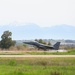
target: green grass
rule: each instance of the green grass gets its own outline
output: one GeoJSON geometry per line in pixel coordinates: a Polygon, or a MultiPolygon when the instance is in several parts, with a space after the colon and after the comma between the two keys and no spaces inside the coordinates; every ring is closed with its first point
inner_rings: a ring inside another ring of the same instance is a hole
{"type": "Polygon", "coordinates": [[[68,51],[69,52],[45,52],[47,51],[41,52],[27,52],[24,54],[36,55],[75,55],[75,50],[70,51],[72,50],[68,51]]]}
{"type": "Polygon", "coordinates": [[[45,51],[39,52],[41,51],[37,52],[39,51],[32,51],[28,52],[24,51],[18,51],[14,52],[16,51],[12,52],[11,51],[7,52],[2,52],[1,50],[0,55],[75,55],[75,50],[68,50],[68,52],[55,52],[45,51]]]}
{"type": "Polygon", "coordinates": [[[0,75],[74,75],[75,71],[75,58],[0,58],[0,75]]]}

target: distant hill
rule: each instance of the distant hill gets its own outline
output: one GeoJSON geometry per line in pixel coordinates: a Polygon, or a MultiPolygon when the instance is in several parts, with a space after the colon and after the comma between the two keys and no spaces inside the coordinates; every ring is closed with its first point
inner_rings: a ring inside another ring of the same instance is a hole
{"type": "Polygon", "coordinates": [[[38,25],[32,24],[27,24],[29,25],[17,26],[12,25],[14,26],[7,25],[5,26],[0,26],[0,37],[4,31],[7,30],[11,31],[13,35],[12,36],[13,39],[19,40],[32,39],[36,39],[40,38],[45,39],[69,39],[67,40],[71,39],[75,39],[75,26],[63,25],[59,25],[51,27],[39,27],[38,25]]]}

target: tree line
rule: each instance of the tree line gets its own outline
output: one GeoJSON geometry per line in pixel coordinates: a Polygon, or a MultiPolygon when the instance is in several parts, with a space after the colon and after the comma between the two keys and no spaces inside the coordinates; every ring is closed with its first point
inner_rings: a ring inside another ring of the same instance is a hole
{"type": "Polygon", "coordinates": [[[47,42],[42,39],[35,39],[35,41],[39,42],[39,43],[47,45],[51,45],[50,41],[47,42]]]}

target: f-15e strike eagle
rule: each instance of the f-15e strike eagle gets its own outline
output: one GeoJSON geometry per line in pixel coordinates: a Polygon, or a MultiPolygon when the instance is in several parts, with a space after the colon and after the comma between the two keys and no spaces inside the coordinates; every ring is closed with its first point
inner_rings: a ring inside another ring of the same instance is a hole
{"type": "Polygon", "coordinates": [[[35,41],[27,41],[29,42],[24,42],[22,43],[32,45],[38,48],[39,49],[48,50],[46,49],[50,50],[48,49],[58,50],[60,45],[60,42],[55,43],[53,46],[50,46],[39,43],[35,41]]]}

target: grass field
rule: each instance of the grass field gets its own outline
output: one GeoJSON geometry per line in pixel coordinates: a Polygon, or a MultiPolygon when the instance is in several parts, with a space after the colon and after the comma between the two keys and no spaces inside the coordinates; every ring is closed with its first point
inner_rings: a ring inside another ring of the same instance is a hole
{"type": "Polygon", "coordinates": [[[0,58],[0,75],[74,75],[75,73],[75,58],[0,58]]]}
{"type": "Polygon", "coordinates": [[[0,51],[0,55],[75,55],[75,50],[70,50],[67,52],[56,52],[44,51],[0,51]]]}

